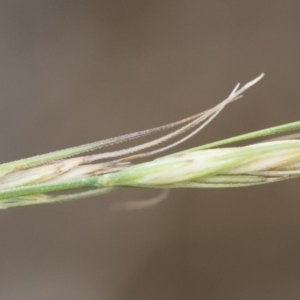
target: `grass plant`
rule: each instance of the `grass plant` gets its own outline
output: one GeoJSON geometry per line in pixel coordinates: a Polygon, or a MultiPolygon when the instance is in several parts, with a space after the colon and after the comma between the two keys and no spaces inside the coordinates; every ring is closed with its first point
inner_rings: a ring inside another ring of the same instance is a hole
{"type": "Polygon", "coordinates": [[[227,147],[232,143],[282,133],[300,128],[300,121],[269,128],[226,139],[164,156],[138,164],[133,163],[135,159],[149,157],[167,150],[183,142],[199,132],[209,123],[230,103],[242,97],[242,93],[263,78],[263,74],[241,87],[239,83],[227,98],[216,106],[198,114],[170,124],[63,150],[7,163],[0,165],[0,209],[44,203],[50,203],[75,200],[105,193],[119,187],[152,188],[220,188],[242,187],[274,182],[300,176],[300,143],[296,136],[239,147],[227,147]],[[120,150],[104,152],[88,155],[86,153],[169,129],[171,132],[148,142],[120,150]],[[184,136],[177,141],[161,146],[160,145],[180,136],[184,136]],[[159,148],[152,150],[148,149],[155,146],[159,148]]]}

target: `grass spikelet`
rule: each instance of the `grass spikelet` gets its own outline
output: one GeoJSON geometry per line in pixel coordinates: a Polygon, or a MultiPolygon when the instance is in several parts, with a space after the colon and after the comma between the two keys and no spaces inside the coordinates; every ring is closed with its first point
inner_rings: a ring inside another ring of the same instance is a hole
{"type": "Polygon", "coordinates": [[[162,188],[220,188],[241,187],[274,182],[300,176],[300,141],[291,138],[239,147],[220,147],[231,143],[280,133],[300,129],[300,121],[265,129],[200,146],[135,165],[133,163],[134,159],[142,157],[148,157],[171,148],[183,142],[200,131],[208,124],[230,103],[242,97],[242,93],[262,78],[263,74],[241,87],[239,83],[227,98],[213,108],[176,122],[162,126],[84,145],[16,161],[0,165],[0,209],[36,204],[69,201],[97,195],[108,192],[117,187],[162,188]],[[172,130],[171,132],[148,142],[120,150],[89,155],[85,153],[165,130],[172,130]],[[152,150],[148,148],[161,145],[181,135],[185,135],[177,140],[152,150]],[[73,191],[68,194],[60,194],[61,191],[73,191]],[[82,192],[80,188],[89,188],[82,192]],[[102,162],[104,158],[109,161],[102,162]]]}

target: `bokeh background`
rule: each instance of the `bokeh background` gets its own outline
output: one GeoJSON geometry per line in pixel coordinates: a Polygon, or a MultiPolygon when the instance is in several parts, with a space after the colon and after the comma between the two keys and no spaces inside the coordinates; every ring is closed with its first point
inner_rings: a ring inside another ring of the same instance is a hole
{"type": "MultiPolygon", "coordinates": [[[[162,0],[146,1],[131,0],[115,1],[64,1],[46,0],[42,1],[0,0],[0,161],[4,162],[60,149],[168,123],[212,107],[227,96],[238,80],[245,83],[265,71],[267,77],[246,93],[244,99],[229,106],[217,119],[198,135],[173,151],[279,124],[299,120],[300,81],[300,1],[286,1],[195,0],[187,1],[162,0]]],[[[250,299],[300,299],[300,218],[299,179],[270,185],[230,190],[175,190],[162,203],[146,210],[115,211],[110,208],[112,203],[137,199],[147,199],[156,195],[160,191],[125,189],[106,195],[76,202],[14,209],[0,212],[0,300],[70,299],[75,300],[190,299],[250,299]]]]}

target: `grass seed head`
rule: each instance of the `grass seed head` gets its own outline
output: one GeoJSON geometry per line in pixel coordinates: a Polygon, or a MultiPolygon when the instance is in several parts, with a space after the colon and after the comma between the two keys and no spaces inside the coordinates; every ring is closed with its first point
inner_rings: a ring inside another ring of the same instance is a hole
{"type": "Polygon", "coordinates": [[[300,121],[275,127],[216,142],[162,157],[148,162],[132,165],[135,158],[148,157],[176,146],[199,132],[208,124],[230,103],[242,97],[242,93],[262,78],[263,74],[241,87],[237,85],[227,98],[213,108],[176,122],[161,126],[97,142],[50,153],[0,165],[0,208],[5,208],[42,203],[68,201],[100,194],[108,191],[113,187],[125,186],[130,187],[161,188],[206,188],[237,187],[268,183],[295,177],[300,175],[300,141],[294,140],[283,140],[254,144],[249,146],[220,148],[220,146],[233,142],[274,134],[290,130],[300,129],[300,121]],[[170,129],[171,132],[148,142],[120,150],[88,155],[84,153],[161,131],[170,129]],[[53,195],[49,192],[58,192],[75,189],[75,193],[53,195]],[[160,145],[183,134],[182,138],[166,145],[160,145]],[[91,190],[80,192],[79,188],[88,188],[91,190]],[[148,150],[153,146],[159,146],[156,150],[148,150]],[[74,158],[69,158],[77,155],[84,155],[74,158]]]}

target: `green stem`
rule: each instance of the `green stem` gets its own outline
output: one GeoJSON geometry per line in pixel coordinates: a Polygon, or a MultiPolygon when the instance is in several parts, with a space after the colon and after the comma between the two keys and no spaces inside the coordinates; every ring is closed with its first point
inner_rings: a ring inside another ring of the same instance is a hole
{"type": "Polygon", "coordinates": [[[4,199],[0,201],[0,208],[3,209],[32,205],[37,204],[55,203],[62,202],[77,200],[84,198],[95,196],[102,194],[108,193],[113,189],[109,188],[98,188],[90,190],[81,192],[76,192],[71,194],[53,195],[38,194],[27,196],[12,198],[4,199]]]}
{"type": "Polygon", "coordinates": [[[38,194],[42,194],[52,192],[67,190],[83,188],[88,187],[98,187],[97,184],[100,178],[96,176],[94,177],[90,177],[81,179],[66,181],[59,183],[55,183],[51,184],[47,183],[33,185],[17,188],[5,190],[0,192],[0,201],[4,199],[31,195],[38,194]]]}
{"type": "MultiPolygon", "coordinates": [[[[185,150],[178,153],[185,153],[198,150],[201,150],[213,148],[220,146],[225,145],[236,142],[262,137],[281,133],[296,130],[300,130],[300,121],[290,123],[286,124],[268,128],[241,135],[214,142],[185,150]]],[[[178,154],[177,152],[176,155],[178,154]]]]}

